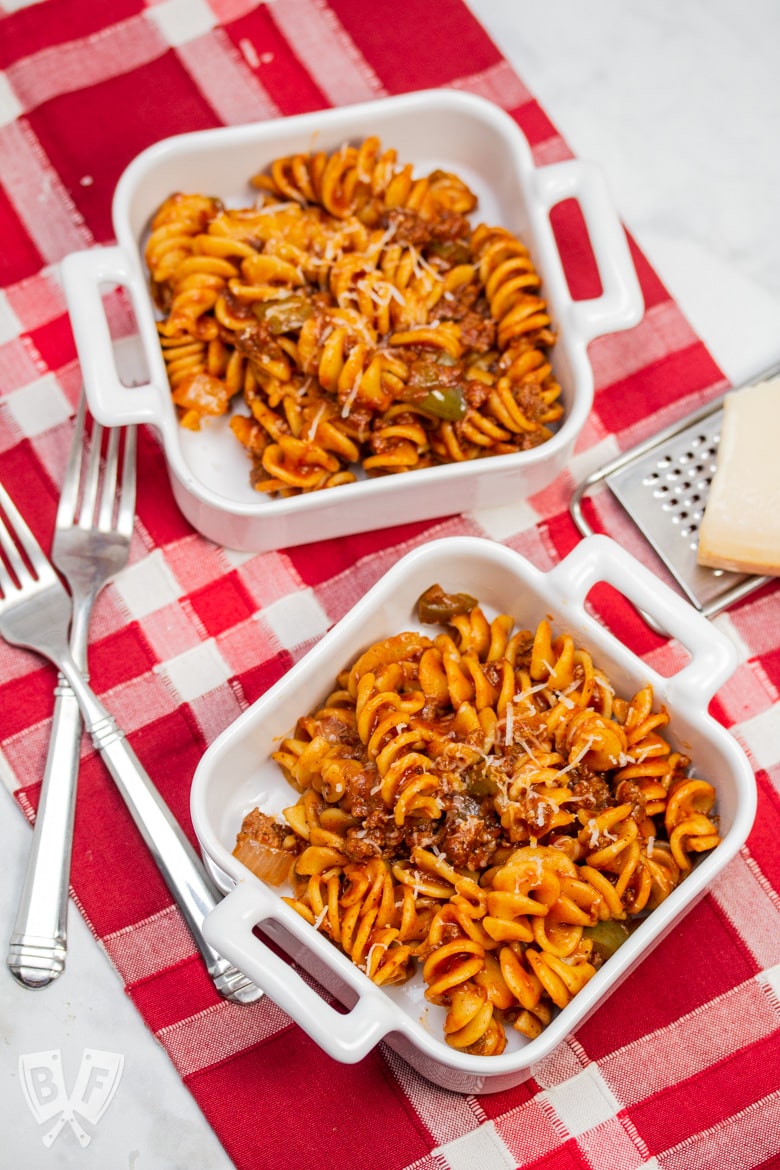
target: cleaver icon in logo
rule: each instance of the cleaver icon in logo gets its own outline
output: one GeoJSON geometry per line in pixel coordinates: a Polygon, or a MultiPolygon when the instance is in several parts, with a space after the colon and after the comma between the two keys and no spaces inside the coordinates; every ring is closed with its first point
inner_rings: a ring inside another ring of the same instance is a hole
{"type": "Polygon", "coordinates": [[[86,1148],[92,1137],[85,1131],[76,1114],[94,1126],[99,1122],[111,1102],[118,1086],[124,1063],[123,1055],[95,1049],[84,1049],[72,1094],[66,1091],[61,1051],[57,1049],[20,1056],[19,1073],[25,1099],[39,1124],[55,1121],[42,1137],[43,1145],[50,1147],[66,1124],[70,1125],[80,1145],[86,1148]]]}

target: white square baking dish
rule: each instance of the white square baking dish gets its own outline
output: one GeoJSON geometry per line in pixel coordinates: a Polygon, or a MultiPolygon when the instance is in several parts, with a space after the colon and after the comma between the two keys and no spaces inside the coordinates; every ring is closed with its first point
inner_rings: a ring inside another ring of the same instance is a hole
{"type": "Polygon", "coordinates": [[[436,89],[262,123],[185,134],[164,140],[141,153],[127,168],[117,184],[112,209],[117,245],[69,255],[63,262],[63,280],[89,404],[94,416],[105,425],[147,422],[159,431],[177,504],[197,530],[222,545],[250,551],[262,551],[504,503],[542,489],[563,470],[591,408],[594,385],[586,347],[595,336],[635,325],[643,313],[643,300],[624,233],[597,168],[574,160],[536,168],[526,139],[508,114],[487,100],[454,91],[436,89]],[[248,179],[278,157],[313,148],[330,150],[376,135],[419,175],[437,166],[458,173],[480,199],[472,220],[510,228],[529,247],[558,336],[553,352],[553,373],[563,389],[564,416],[551,440],[532,450],[367,479],[289,498],[270,499],[250,487],[248,458],[222,418],[194,433],[178,424],[159,344],[142,252],[150,221],[160,204],[173,192],[204,193],[221,198],[228,206],[249,206],[255,197],[248,179]],[[577,200],[585,219],[602,286],[601,295],[591,300],[572,300],[550,221],[550,209],[569,197],[577,200]],[[132,388],[121,381],[100,295],[101,287],[124,286],[133,303],[147,376],[132,388]]]}
{"type": "Polygon", "coordinates": [[[496,1092],[525,1080],[532,1065],[575,1030],[695,902],[745,842],[756,811],[756,787],[750,764],[734,738],[708,714],[708,702],[736,665],[733,643],[609,538],[598,535],[588,537],[556,567],[544,574],[507,547],[480,538],[456,537],[427,543],[400,560],[314,648],[210,746],[195,772],[191,797],[192,818],[207,866],[226,896],[206,920],[205,932],[212,945],[254,980],[335,1060],[354,1063],[382,1039],[422,1074],[445,1088],[470,1093],[496,1092]],[[558,631],[569,631],[626,698],[650,682],[656,705],[665,705],[671,717],[663,736],[692,760],[698,776],[710,779],[716,788],[721,841],[639,926],[534,1041],[515,1036],[501,1056],[474,1056],[445,1044],[437,1009],[424,1000],[421,975],[396,989],[379,988],[324,936],[281,900],[286,886],[276,889],[261,882],[231,854],[244,816],[254,806],[275,817],[297,797],[271,755],[299,718],[319,706],[339,673],[374,641],[402,631],[420,629],[415,607],[418,596],[435,582],[447,591],[466,591],[480,601],[489,615],[506,611],[525,629],[548,616],[558,631]],[[684,648],[688,658],[673,677],[662,677],[630,651],[589,611],[587,596],[600,581],[612,585],[684,648]],[[341,1015],[254,933],[256,926],[350,1010],[341,1015]]]}

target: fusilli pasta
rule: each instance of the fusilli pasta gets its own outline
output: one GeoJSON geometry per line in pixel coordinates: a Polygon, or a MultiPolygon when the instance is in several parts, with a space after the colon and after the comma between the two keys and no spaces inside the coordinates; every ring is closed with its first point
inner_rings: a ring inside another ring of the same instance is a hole
{"type": "Polygon", "coordinates": [[[469,224],[477,198],[457,175],[437,170],[419,179],[373,136],[360,145],[278,159],[251,180],[258,193],[257,206],[232,209],[205,195],[175,193],[155,213],[145,251],[152,293],[161,317],[157,327],[172,394],[182,425],[194,429],[243,401],[246,411],[232,413],[230,427],[252,461],[251,481],[257,490],[273,496],[295,495],[354,481],[360,469],[367,476],[389,475],[437,464],[522,451],[545,443],[562,414],[561,389],[549,365],[555,335],[539,279],[526,246],[505,228],[469,224]]]}
{"type": "Polygon", "coordinates": [[[542,619],[534,630],[518,629],[506,613],[488,620],[476,599],[432,587],[419,601],[421,622],[441,625],[437,635],[408,630],[373,644],[344,670],[321,708],[301,718],[273,755],[299,796],[277,822],[256,809],[247,814],[234,853],[261,877],[276,884],[288,877],[293,892],[284,899],[379,984],[403,982],[420,966],[428,1000],[444,1008],[446,1043],[472,1053],[490,1055],[504,1051],[508,1028],[532,1038],[576,995],[643,916],[661,903],[688,873],[695,855],[720,843],[713,786],[691,774],[691,762],[663,737],[669,714],[655,705],[650,685],[623,699],[583,647],[542,619]]]}

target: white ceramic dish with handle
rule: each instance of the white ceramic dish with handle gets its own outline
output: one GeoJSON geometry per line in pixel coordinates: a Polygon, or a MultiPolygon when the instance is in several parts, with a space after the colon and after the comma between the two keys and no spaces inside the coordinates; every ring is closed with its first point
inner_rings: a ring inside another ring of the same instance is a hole
{"type": "Polygon", "coordinates": [[[383,1039],[423,1075],[446,1088],[473,1094],[503,1090],[527,1078],[531,1065],[552,1050],[594,1010],[707,889],[745,841],[756,811],[756,787],[750,764],[734,738],[707,713],[710,699],[736,666],[733,643],[607,536],[587,537],[556,567],[544,574],[507,547],[481,538],[455,537],[427,543],[398,562],[311,651],[210,746],[195,773],[191,804],[194,825],[208,868],[227,895],[206,920],[205,933],[211,944],[254,980],[335,1060],[357,1062],[383,1039]],[[465,591],[479,599],[488,613],[508,612],[526,629],[550,615],[558,632],[570,631],[625,697],[651,682],[657,703],[666,705],[672,720],[663,735],[692,759],[697,774],[715,784],[722,840],[658,908],[653,911],[536,1040],[523,1043],[515,1033],[502,1056],[473,1056],[446,1046],[437,1009],[424,1000],[421,976],[396,989],[379,988],[326,938],[281,900],[282,890],[265,885],[231,855],[244,814],[254,806],[275,817],[297,797],[271,756],[281,737],[291,732],[298,717],[317,707],[329,691],[337,674],[373,641],[409,629],[422,629],[414,610],[418,596],[435,582],[447,591],[465,591]],[[687,661],[671,678],[662,677],[619,642],[588,610],[587,596],[600,581],[611,584],[687,650],[687,661]],[[256,925],[350,1010],[341,1014],[253,932],[256,925]]]}
{"type": "Polygon", "coordinates": [[[643,313],[643,300],[625,236],[598,168],[573,160],[536,168],[526,139],[510,116],[489,101],[454,91],[436,89],[262,123],[190,133],[164,140],[139,154],[120,177],[111,208],[117,244],[73,254],[63,261],[63,280],[90,409],[102,424],[150,423],[160,433],[175,498],[186,518],[203,534],[221,544],[250,551],[276,549],[360,531],[500,504],[541,490],[563,470],[593,403],[593,379],[586,346],[596,336],[635,325],[643,313]],[[215,195],[231,206],[249,206],[255,197],[249,178],[277,157],[314,148],[328,150],[376,134],[420,175],[437,166],[459,173],[480,199],[474,221],[504,226],[519,234],[532,253],[559,337],[554,350],[554,372],[562,387],[565,416],[554,438],[534,450],[483,460],[428,468],[285,499],[268,499],[250,487],[248,459],[223,418],[197,432],[186,431],[178,423],[157,338],[154,307],[149,292],[142,254],[150,220],[163,200],[175,191],[215,195]],[[569,198],[577,199],[585,219],[602,286],[601,296],[585,301],[572,300],[550,220],[550,208],[569,198]],[[116,285],[126,288],[134,306],[148,379],[130,388],[119,377],[100,289],[116,285]]]}

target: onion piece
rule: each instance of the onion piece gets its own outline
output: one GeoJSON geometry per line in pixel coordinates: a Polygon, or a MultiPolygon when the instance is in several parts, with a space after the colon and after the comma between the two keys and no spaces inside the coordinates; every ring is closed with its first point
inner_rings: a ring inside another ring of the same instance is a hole
{"type": "Polygon", "coordinates": [[[244,837],[233,850],[233,855],[253,873],[262,880],[274,886],[280,886],[287,878],[294,858],[293,854],[285,850],[273,848],[249,837],[244,837]]]}

